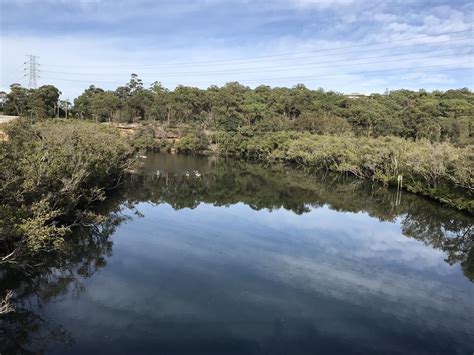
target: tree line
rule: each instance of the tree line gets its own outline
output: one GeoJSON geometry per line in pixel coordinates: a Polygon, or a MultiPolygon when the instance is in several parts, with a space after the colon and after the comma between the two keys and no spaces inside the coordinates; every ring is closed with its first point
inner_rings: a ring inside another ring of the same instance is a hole
{"type": "MultiPolygon", "coordinates": [[[[391,135],[413,140],[427,139],[433,142],[450,142],[460,146],[474,143],[474,93],[466,88],[453,90],[428,92],[424,90],[415,91],[399,90],[352,99],[340,93],[321,89],[311,90],[301,84],[290,88],[261,85],[253,89],[236,82],[230,82],[220,87],[214,86],[204,89],[181,85],[170,91],[157,81],[147,88],[136,74],[132,74],[130,81],[114,91],[101,89],[92,85],[74,100],[74,104],[70,109],[70,116],[100,122],[134,122],[151,121],[166,125],[191,124],[206,130],[236,131],[246,129],[265,132],[270,131],[304,131],[318,134],[375,137],[391,135]]],[[[8,114],[29,116],[38,118],[58,116],[64,117],[69,106],[68,102],[58,102],[60,91],[52,85],[46,85],[36,89],[27,89],[15,84],[11,88],[4,110],[8,114]]]]}

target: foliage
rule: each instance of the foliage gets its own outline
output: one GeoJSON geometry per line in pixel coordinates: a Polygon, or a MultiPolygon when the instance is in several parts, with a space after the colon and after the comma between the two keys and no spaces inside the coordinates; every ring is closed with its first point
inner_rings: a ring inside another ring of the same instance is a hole
{"type": "Polygon", "coordinates": [[[100,88],[96,88],[93,84],[89,88],[84,91],[81,95],[74,99],[74,109],[78,118],[92,118],[92,98],[97,94],[104,92],[104,90],[100,88]]]}
{"type": "Polygon", "coordinates": [[[0,171],[0,226],[0,248],[3,262],[10,262],[25,254],[29,255],[60,248],[69,230],[69,226],[79,222],[84,211],[89,209],[95,202],[104,199],[106,189],[115,187],[127,162],[130,151],[128,146],[115,130],[92,123],[78,122],[45,121],[33,125],[26,119],[19,119],[8,127],[9,140],[0,143],[0,158],[3,167],[0,171]]]}
{"type": "MultiPolygon", "coordinates": [[[[292,88],[273,88],[263,85],[253,89],[235,82],[228,83],[221,87],[212,86],[205,90],[193,87],[179,85],[173,90],[168,90],[156,81],[148,90],[134,73],[129,83],[116,89],[115,92],[108,92],[106,101],[102,89],[91,86],[75,100],[74,112],[78,117],[91,119],[98,118],[124,122],[152,121],[170,125],[182,124],[198,125],[203,129],[211,129],[235,132],[244,127],[249,127],[258,132],[294,130],[326,135],[342,135],[351,134],[364,137],[397,136],[412,140],[427,139],[433,142],[449,142],[462,146],[474,144],[474,94],[468,89],[427,92],[423,90],[418,91],[400,90],[390,92],[384,95],[374,94],[358,99],[351,99],[342,94],[320,89],[313,91],[300,84],[292,88]]],[[[21,101],[21,95],[16,95],[16,101],[21,101]]]]}
{"type": "Polygon", "coordinates": [[[207,149],[209,142],[208,138],[204,133],[200,132],[190,132],[181,137],[177,143],[176,146],[179,152],[190,153],[194,153],[201,152],[207,149]]]}
{"type": "Polygon", "coordinates": [[[4,109],[5,114],[10,115],[25,116],[37,119],[42,119],[50,117],[54,117],[58,107],[58,102],[61,92],[55,87],[51,85],[46,85],[42,86],[37,89],[27,89],[20,86],[20,85],[15,84],[11,86],[11,91],[7,94],[7,98],[4,109]]]}
{"type": "Polygon", "coordinates": [[[120,101],[118,97],[111,91],[106,91],[95,94],[90,100],[92,115],[96,121],[100,121],[100,122],[108,120],[110,122],[114,117],[115,112],[120,109],[120,101]]]}
{"type": "Polygon", "coordinates": [[[136,151],[159,151],[166,148],[167,144],[165,141],[156,139],[155,135],[155,131],[149,126],[142,126],[135,131],[129,141],[132,147],[136,151]]]}
{"type": "Polygon", "coordinates": [[[414,142],[395,137],[363,138],[313,135],[306,133],[279,132],[252,135],[238,134],[222,134],[219,139],[221,154],[260,161],[294,163],[305,166],[311,166],[337,172],[346,173],[388,184],[396,185],[398,176],[403,176],[403,187],[410,191],[419,193],[432,197],[452,206],[474,212],[474,155],[470,147],[457,148],[447,143],[431,143],[427,140],[414,142]]]}
{"type": "MultiPolygon", "coordinates": [[[[76,99],[73,114],[78,118],[124,122],[152,122],[166,127],[187,126],[194,128],[188,132],[181,132],[178,138],[158,138],[152,129],[144,129],[134,136],[131,144],[137,149],[161,149],[174,144],[179,151],[195,153],[209,150],[231,155],[266,161],[279,161],[319,167],[391,184],[396,183],[398,176],[403,175],[405,189],[433,197],[452,206],[472,210],[473,168],[472,146],[474,142],[474,94],[468,89],[429,92],[404,90],[399,90],[352,99],[342,94],[321,89],[311,90],[302,85],[289,88],[262,86],[253,89],[235,82],[203,89],[181,85],[172,90],[166,89],[157,81],[148,90],[136,74],[132,74],[129,82],[113,91],[106,91],[92,86],[76,99]]],[[[59,91],[51,86],[44,86],[36,90],[27,90],[15,84],[8,97],[5,111],[42,118],[54,115],[59,91]]]]}
{"type": "Polygon", "coordinates": [[[305,112],[294,122],[293,126],[296,130],[309,132],[319,134],[342,135],[349,134],[352,130],[350,125],[347,120],[337,116],[322,115],[309,112],[305,112]]]}

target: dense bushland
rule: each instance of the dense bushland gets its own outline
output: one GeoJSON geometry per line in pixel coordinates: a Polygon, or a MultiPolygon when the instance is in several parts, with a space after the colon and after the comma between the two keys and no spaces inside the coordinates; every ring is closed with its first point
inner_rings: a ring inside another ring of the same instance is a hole
{"type": "Polygon", "coordinates": [[[49,85],[34,90],[13,85],[5,107],[5,113],[41,118],[56,115],[64,116],[68,107],[70,114],[78,118],[98,121],[133,122],[155,122],[172,126],[186,124],[199,126],[201,130],[237,131],[243,127],[250,127],[257,132],[300,131],[325,135],[350,135],[368,137],[376,137],[388,135],[402,137],[410,140],[427,139],[433,142],[447,141],[457,145],[466,145],[474,143],[474,94],[468,89],[428,92],[424,91],[396,90],[382,94],[373,94],[353,100],[341,93],[321,90],[311,90],[300,84],[292,88],[261,86],[253,89],[235,82],[228,83],[222,87],[212,86],[206,89],[184,86],[179,86],[172,90],[165,89],[158,81],[146,89],[138,76],[133,74],[130,82],[112,92],[91,86],[75,99],[73,108],[68,102],[58,102],[59,90],[49,85]]]}
{"type": "Polygon", "coordinates": [[[412,142],[397,137],[365,138],[326,136],[294,132],[282,132],[259,134],[246,132],[237,134],[219,133],[212,138],[217,145],[220,153],[229,156],[235,156],[257,161],[295,163],[353,175],[386,184],[397,185],[398,177],[403,176],[403,187],[409,191],[429,196],[449,205],[474,213],[474,151],[469,147],[457,148],[447,143],[431,143],[427,140],[412,142]]]}
{"type": "Polygon", "coordinates": [[[47,251],[60,250],[69,231],[75,225],[79,225],[87,220],[97,221],[98,215],[92,212],[91,208],[95,202],[104,199],[107,190],[116,186],[124,169],[128,163],[130,148],[115,130],[94,123],[76,122],[45,121],[33,124],[26,119],[20,119],[6,127],[9,139],[0,143],[0,263],[23,263],[22,257],[26,256],[30,264],[35,256],[47,251]]]}

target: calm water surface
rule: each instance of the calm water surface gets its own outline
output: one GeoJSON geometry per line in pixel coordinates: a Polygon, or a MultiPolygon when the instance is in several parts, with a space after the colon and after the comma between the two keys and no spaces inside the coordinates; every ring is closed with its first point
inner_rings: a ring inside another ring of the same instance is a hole
{"type": "Polygon", "coordinates": [[[8,282],[29,291],[22,304],[24,315],[16,329],[7,330],[21,348],[53,354],[436,354],[472,354],[474,350],[474,282],[473,219],[419,197],[344,178],[222,160],[156,154],[143,161],[141,173],[128,177],[123,192],[110,201],[110,219],[81,237],[68,262],[29,279],[10,276],[8,282]],[[201,176],[196,178],[192,170],[198,170],[201,176]]]}

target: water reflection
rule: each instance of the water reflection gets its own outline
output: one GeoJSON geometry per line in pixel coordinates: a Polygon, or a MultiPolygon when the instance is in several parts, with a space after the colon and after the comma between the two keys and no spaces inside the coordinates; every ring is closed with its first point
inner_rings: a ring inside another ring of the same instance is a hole
{"type": "Polygon", "coordinates": [[[46,266],[27,274],[22,270],[2,270],[1,291],[15,289],[17,312],[1,320],[0,352],[42,351],[62,353],[66,350],[57,343],[66,343],[68,352],[156,353],[156,348],[165,353],[265,353],[271,354],[356,352],[452,353],[467,351],[473,339],[472,304],[473,258],[472,218],[413,195],[403,194],[400,204],[394,191],[343,177],[238,162],[156,154],[143,162],[140,173],[128,176],[121,191],[103,207],[108,217],[104,222],[79,232],[70,243],[67,257],[53,260],[46,266]],[[461,265],[464,277],[448,264],[461,265]],[[194,170],[201,172],[198,177],[185,173],[194,170]],[[115,245],[112,257],[112,233],[115,245]]]}
{"type": "Polygon", "coordinates": [[[142,174],[132,176],[127,182],[127,201],[134,203],[145,201],[157,204],[164,203],[171,205],[174,209],[195,208],[201,203],[208,203],[218,206],[228,206],[243,202],[254,210],[267,209],[271,211],[282,208],[298,214],[308,213],[311,209],[328,205],[330,209],[342,212],[365,212],[381,221],[394,221],[400,218],[403,235],[422,241],[427,245],[442,250],[446,253],[446,261],[451,264],[460,263],[467,278],[474,282],[474,241],[473,218],[465,214],[412,194],[404,193],[402,200],[397,200],[397,191],[351,178],[333,174],[322,174],[302,169],[298,170],[285,168],[280,166],[264,166],[229,160],[225,161],[214,158],[208,159],[156,154],[142,164],[142,174]],[[188,177],[185,172],[201,168],[202,174],[199,178],[192,175],[188,177]]]}
{"type": "Polygon", "coordinates": [[[103,206],[106,217],[102,222],[78,229],[66,244],[62,254],[55,254],[45,263],[26,268],[17,269],[14,264],[0,270],[0,295],[4,295],[10,290],[14,291],[13,301],[14,312],[10,312],[0,317],[0,354],[30,354],[42,353],[52,344],[59,343],[70,345],[74,340],[66,329],[60,324],[43,312],[43,308],[50,302],[55,302],[64,297],[77,297],[84,289],[82,282],[107,265],[107,258],[112,257],[112,242],[109,238],[114,232],[117,226],[129,217],[120,213],[121,207],[113,206],[103,206]],[[110,207],[117,208],[113,212],[110,207]]]}

